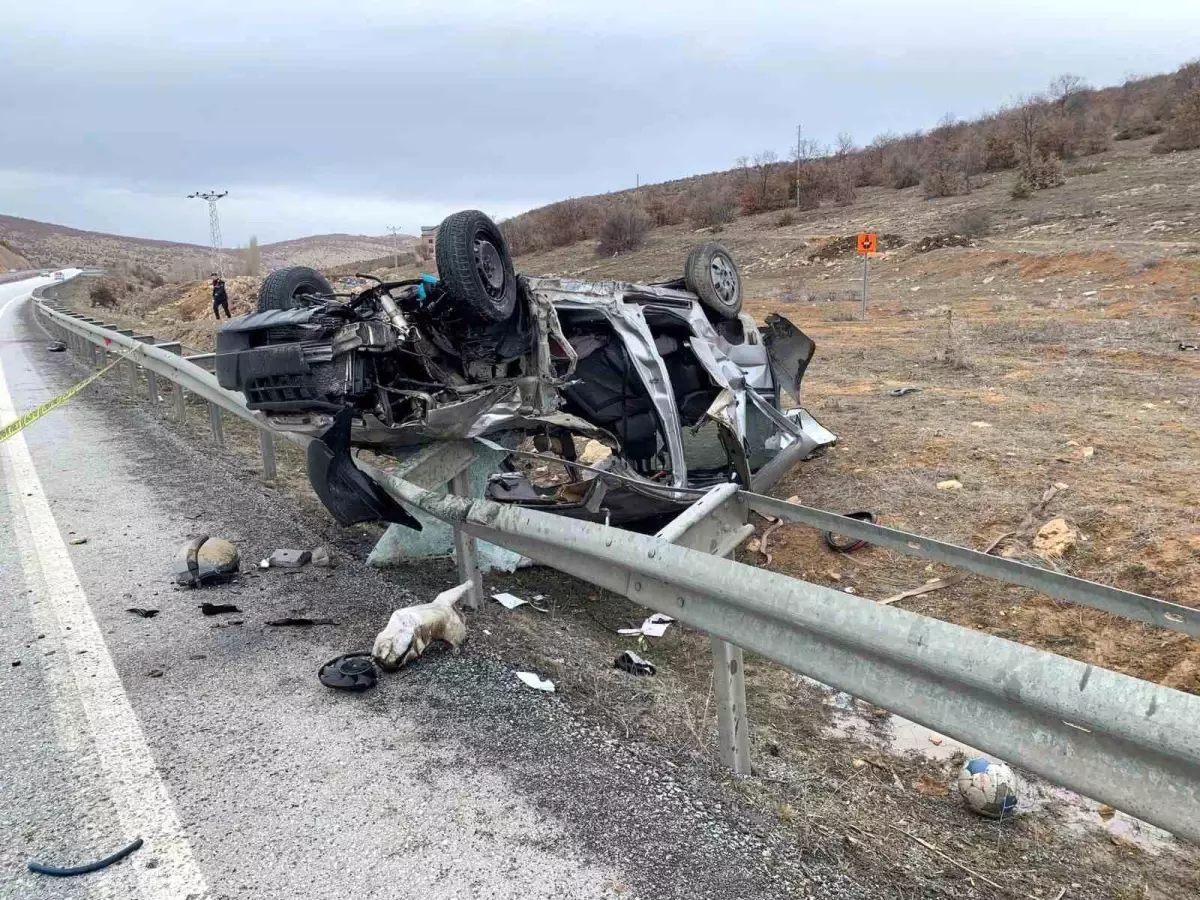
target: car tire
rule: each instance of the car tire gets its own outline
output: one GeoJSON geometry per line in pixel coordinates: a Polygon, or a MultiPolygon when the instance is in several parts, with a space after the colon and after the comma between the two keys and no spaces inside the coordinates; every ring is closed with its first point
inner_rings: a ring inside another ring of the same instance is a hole
{"type": "Polygon", "coordinates": [[[326,278],[314,269],[303,266],[296,266],[277,270],[270,273],[263,282],[258,295],[258,311],[294,309],[300,305],[300,298],[305,295],[323,295],[332,296],[334,292],[331,284],[326,278]]]}
{"type": "Polygon", "coordinates": [[[697,295],[706,309],[713,314],[723,319],[736,319],[742,308],[740,273],[727,249],[719,243],[707,243],[696,247],[689,253],[685,266],[685,283],[688,289],[697,295]]]}
{"type": "Polygon", "coordinates": [[[448,216],[439,226],[436,239],[436,262],[439,276],[446,293],[469,318],[480,323],[493,323],[505,321],[511,317],[516,306],[517,292],[516,278],[511,256],[502,232],[486,214],[477,210],[466,210],[448,216]]]}

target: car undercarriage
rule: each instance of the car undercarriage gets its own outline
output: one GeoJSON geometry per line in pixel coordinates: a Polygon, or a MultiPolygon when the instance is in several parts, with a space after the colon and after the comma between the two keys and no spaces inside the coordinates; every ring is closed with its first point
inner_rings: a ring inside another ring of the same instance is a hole
{"type": "Polygon", "coordinates": [[[487,482],[489,498],[617,524],[647,520],[676,511],[712,485],[733,481],[750,487],[772,461],[804,459],[837,439],[798,406],[801,381],[815,350],[814,343],[782,316],[770,315],[761,329],[742,311],[740,278],[730,254],[719,244],[700,245],[687,256],[683,279],[651,284],[517,276],[501,230],[482,213],[467,210],[447,218],[438,229],[437,275],[392,282],[359,275],[372,283],[355,294],[338,295],[323,275],[304,267],[278,270],[263,281],[258,311],[228,322],[218,334],[216,372],[221,386],[237,391],[273,428],[309,437],[308,474],[319,497],[343,524],[376,519],[420,527],[353,464],[352,448],[401,458],[431,443],[475,439],[509,453],[487,482]]]}

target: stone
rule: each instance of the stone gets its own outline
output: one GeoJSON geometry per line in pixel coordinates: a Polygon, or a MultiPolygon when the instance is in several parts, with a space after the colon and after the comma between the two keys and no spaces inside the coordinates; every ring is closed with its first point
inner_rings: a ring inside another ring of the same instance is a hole
{"type": "Polygon", "coordinates": [[[290,549],[277,549],[271,553],[268,559],[270,567],[299,568],[310,562],[312,555],[310,551],[290,549]]]}
{"type": "Polygon", "coordinates": [[[587,442],[578,458],[579,462],[584,465],[593,466],[602,461],[611,457],[612,453],[611,448],[597,440],[592,439],[587,442]]]}
{"type": "Polygon", "coordinates": [[[962,489],[963,485],[961,482],[955,479],[949,479],[937,483],[936,487],[939,490],[957,490],[962,489]]]}
{"type": "Polygon", "coordinates": [[[1033,549],[1040,555],[1047,557],[1062,557],[1074,547],[1079,539],[1079,532],[1068,524],[1064,518],[1059,517],[1049,521],[1040,527],[1033,540],[1033,549]]]}
{"type": "Polygon", "coordinates": [[[325,568],[332,568],[336,567],[337,563],[335,558],[329,549],[325,546],[319,546],[312,551],[311,556],[311,561],[314,566],[325,568]]]}

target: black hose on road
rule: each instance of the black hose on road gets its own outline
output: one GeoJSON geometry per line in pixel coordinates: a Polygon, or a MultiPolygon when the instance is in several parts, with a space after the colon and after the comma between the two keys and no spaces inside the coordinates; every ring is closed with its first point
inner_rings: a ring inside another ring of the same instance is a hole
{"type": "Polygon", "coordinates": [[[107,857],[92,863],[73,867],[61,868],[44,864],[32,859],[28,863],[29,870],[36,873],[57,877],[66,877],[86,874],[101,870],[119,861],[138,849],[143,845],[143,840],[139,837],[126,847],[107,857]]]}

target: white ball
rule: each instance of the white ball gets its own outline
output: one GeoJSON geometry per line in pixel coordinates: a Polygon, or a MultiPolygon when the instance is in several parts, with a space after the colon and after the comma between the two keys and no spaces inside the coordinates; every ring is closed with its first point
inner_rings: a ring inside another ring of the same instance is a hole
{"type": "Polygon", "coordinates": [[[997,819],[1014,814],[1017,803],[1019,782],[1017,776],[1007,765],[980,758],[966,760],[959,771],[958,784],[959,791],[968,807],[981,815],[997,819]]]}

